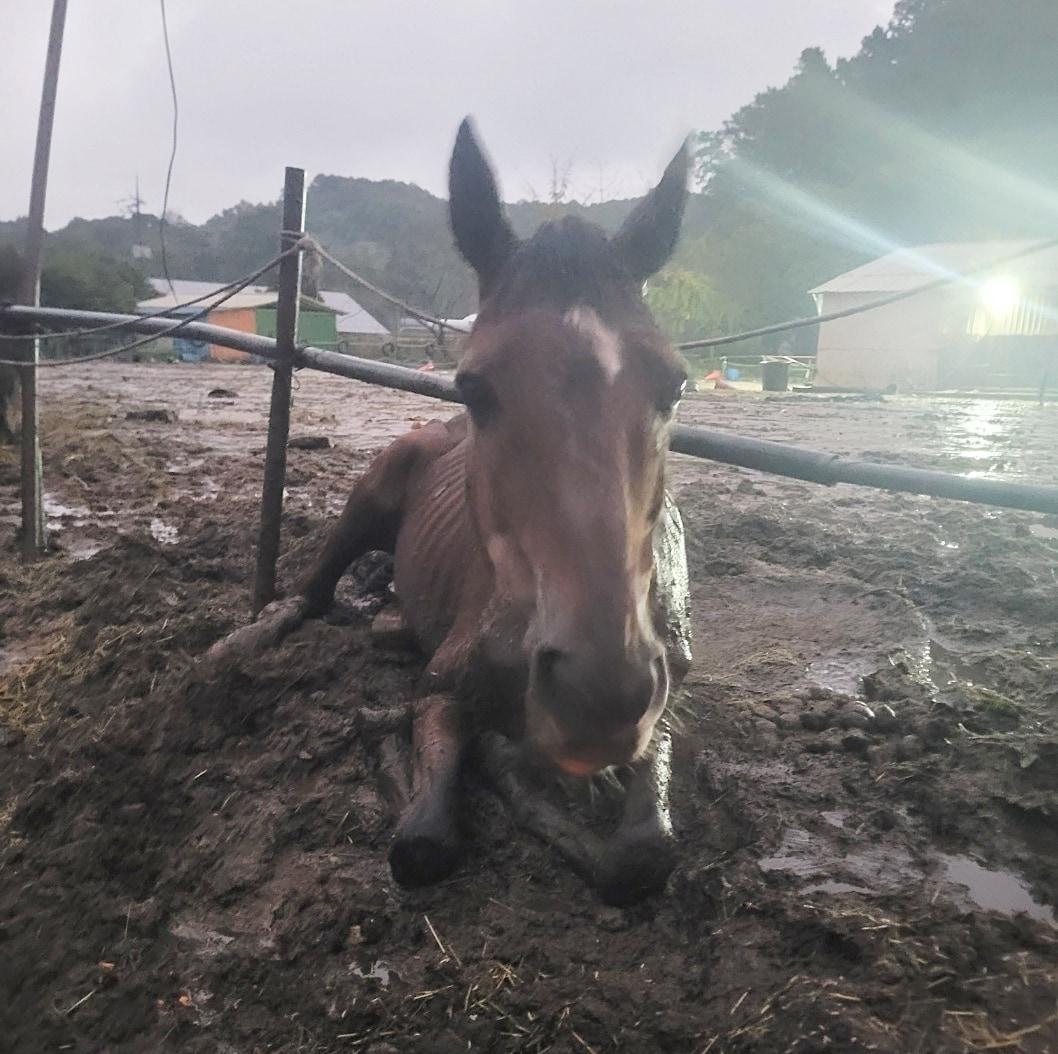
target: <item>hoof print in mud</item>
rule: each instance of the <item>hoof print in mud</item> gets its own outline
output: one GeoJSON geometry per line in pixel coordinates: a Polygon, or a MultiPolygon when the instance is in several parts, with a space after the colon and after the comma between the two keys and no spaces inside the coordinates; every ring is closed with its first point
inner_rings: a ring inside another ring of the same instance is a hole
{"type": "Polygon", "coordinates": [[[653,837],[623,839],[606,847],[599,860],[593,884],[600,898],[607,904],[613,906],[628,906],[662,892],[677,862],[677,851],[674,839],[653,837]]]}
{"type": "Polygon", "coordinates": [[[432,885],[450,876],[458,867],[461,857],[461,846],[453,839],[441,839],[426,835],[398,835],[391,846],[389,853],[389,864],[393,878],[400,885],[406,887],[416,887],[432,885]]]}

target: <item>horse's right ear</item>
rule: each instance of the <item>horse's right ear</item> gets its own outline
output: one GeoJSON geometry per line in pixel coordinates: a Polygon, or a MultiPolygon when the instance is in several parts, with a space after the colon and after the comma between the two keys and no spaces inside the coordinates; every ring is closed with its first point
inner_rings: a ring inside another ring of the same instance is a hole
{"type": "Polygon", "coordinates": [[[477,273],[482,298],[487,296],[499,272],[517,244],[517,239],[504,214],[495,179],[489,164],[474,134],[469,117],[460,125],[450,163],[449,178],[449,205],[450,221],[456,244],[461,254],[477,273]]]}
{"type": "Polygon", "coordinates": [[[660,182],[633,210],[611,243],[615,254],[629,274],[638,282],[643,282],[661,269],[673,254],[678,238],[688,195],[687,187],[690,163],[688,145],[685,141],[666,169],[660,182]]]}

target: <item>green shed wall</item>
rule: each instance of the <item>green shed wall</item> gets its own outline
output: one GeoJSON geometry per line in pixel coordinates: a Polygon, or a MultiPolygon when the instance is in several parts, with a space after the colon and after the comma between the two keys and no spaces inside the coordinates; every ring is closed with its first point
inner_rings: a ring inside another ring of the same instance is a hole
{"type": "MultiPolygon", "coordinates": [[[[299,314],[297,339],[299,343],[331,348],[337,344],[336,315],[330,312],[313,311],[302,309],[299,314]]],[[[274,338],[276,334],[276,310],[272,308],[259,308],[256,312],[256,331],[258,335],[274,338]]]]}

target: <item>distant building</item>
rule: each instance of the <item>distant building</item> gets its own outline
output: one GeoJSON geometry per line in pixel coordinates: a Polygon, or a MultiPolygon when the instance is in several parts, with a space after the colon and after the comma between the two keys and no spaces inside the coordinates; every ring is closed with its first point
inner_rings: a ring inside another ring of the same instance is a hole
{"type": "Polygon", "coordinates": [[[386,327],[369,313],[346,292],[320,291],[320,298],[325,304],[338,312],[336,326],[339,339],[369,337],[387,338],[390,334],[386,327]]]}
{"type": "MultiPolygon", "coordinates": [[[[859,389],[943,390],[1006,387],[1037,387],[1049,368],[1052,382],[1058,379],[1058,246],[974,275],[967,279],[870,311],[820,325],[815,380],[817,386],[859,389]]],[[[819,312],[825,314],[855,306],[953,274],[961,274],[1032,247],[1034,241],[991,241],[928,245],[897,251],[839,276],[811,290],[819,312]]]]}
{"type": "MultiPolygon", "coordinates": [[[[348,294],[340,292],[321,292],[320,301],[303,296],[299,315],[298,342],[332,349],[348,338],[385,339],[388,331],[348,294]]],[[[213,324],[245,332],[274,337],[276,331],[275,312],[277,293],[261,285],[250,285],[212,309],[204,320],[213,324]]],[[[151,313],[165,310],[176,317],[200,311],[210,301],[197,299],[219,293],[225,287],[219,283],[174,279],[171,286],[165,278],[147,279],[158,295],[138,303],[137,308],[141,313],[151,313]]],[[[178,336],[173,338],[173,349],[183,359],[192,361],[210,358],[219,361],[244,361],[249,358],[246,354],[220,345],[208,345],[178,336]]]]}
{"type": "MultiPolygon", "coordinates": [[[[277,293],[259,286],[241,290],[210,309],[203,320],[211,324],[246,333],[274,337],[276,332],[276,315],[277,293]]],[[[197,299],[214,291],[209,283],[181,281],[179,287],[174,279],[172,292],[163,278],[160,282],[166,291],[159,296],[137,303],[137,309],[143,314],[163,311],[176,317],[197,313],[210,304],[211,300],[197,299]]],[[[300,343],[332,348],[337,345],[336,310],[319,301],[303,296],[299,313],[297,338],[300,343]]],[[[194,361],[206,358],[221,362],[245,362],[253,358],[249,354],[221,345],[188,340],[177,335],[173,339],[173,349],[184,361],[194,361]]],[[[153,286],[158,281],[150,279],[153,286]]]]}

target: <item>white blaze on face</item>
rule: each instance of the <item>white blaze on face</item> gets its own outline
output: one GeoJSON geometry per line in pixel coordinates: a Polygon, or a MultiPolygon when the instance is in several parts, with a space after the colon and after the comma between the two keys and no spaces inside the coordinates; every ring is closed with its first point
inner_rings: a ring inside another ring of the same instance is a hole
{"type": "Polygon", "coordinates": [[[567,311],[564,322],[590,341],[594,353],[608,382],[612,384],[622,367],[620,339],[617,333],[603,322],[593,308],[579,305],[567,311]]]}

